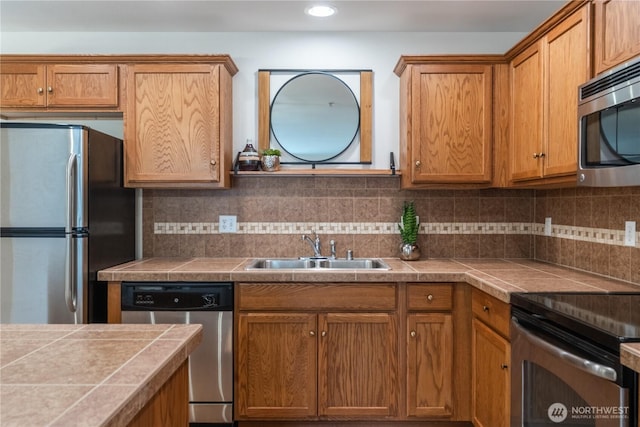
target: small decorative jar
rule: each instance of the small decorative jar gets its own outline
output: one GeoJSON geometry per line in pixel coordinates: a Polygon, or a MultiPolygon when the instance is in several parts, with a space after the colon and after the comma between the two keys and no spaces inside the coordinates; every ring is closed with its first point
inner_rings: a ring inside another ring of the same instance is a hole
{"type": "Polygon", "coordinates": [[[238,158],[239,170],[244,171],[255,171],[259,170],[260,164],[260,158],[258,153],[256,149],[252,146],[251,140],[247,140],[247,143],[244,149],[240,154],[238,158]]]}

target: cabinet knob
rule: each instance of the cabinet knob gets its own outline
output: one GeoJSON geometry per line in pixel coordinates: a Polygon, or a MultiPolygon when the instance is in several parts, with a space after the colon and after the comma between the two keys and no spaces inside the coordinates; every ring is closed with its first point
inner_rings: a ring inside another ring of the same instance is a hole
{"type": "Polygon", "coordinates": [[[419,160],[415,162],[415,166],[418,167],[422,166],[421,165],[421,163],[419,160]]]}
{"type": "Polygon", "coordinates": [[[508,364],[504,363],[503,363],[500,365],[501,369],[506,370],[508,368],[508,364]]]}
{"type": "Polygon", "coordinates": [[[411,337],[414,338],[415,338],[417,334],[416,331],[411,331],[410,334],[411,337]]]}
{"type": "Polygon", "coordinates": [[[321,334],[322,337],[325,337],[327,333],[326,331],[322,331],[321,334]]]}
{"type": "Polygon", "coordinates": [[[536,159],[545,157],[545,153],[541,152],[542,153],[533,153],[533,158],[536,159]]]}
{"type": "Polygon", "coordinates": [[[210,161],[211,165],[216,165],[216,160],[212,160],[210,161]]]}
{"type": "Polygon", "coordinates": [[[40,86],[37,90],[38,95],[39,94],[43,94],[44,93],[44,89],[41,87],[40,86]]]}
{"type": "Polygon", "coordinates": [[[489,307],[485,305],[483,305],[482,310],[485,312],[489,312],[489,307]]]}
{"type": "Polygon", "coordinates": [[[430,302],[433,301],[434,297],[432,294],[428,294],[430,295],[427,295],[426,299],[430,302]]]}
{"type": "Polygon", "coordinates": [[[316,335],[315,331],[311,331],[310,330],[309,335],[313,337],[314,336],[316,335]]]}
{"type": "Polygon", "coordinates": [[[53,91],[53,89],[50,85],[48,88],[47,86],[47,91],[48,93],[52,93],[53,91]]]}

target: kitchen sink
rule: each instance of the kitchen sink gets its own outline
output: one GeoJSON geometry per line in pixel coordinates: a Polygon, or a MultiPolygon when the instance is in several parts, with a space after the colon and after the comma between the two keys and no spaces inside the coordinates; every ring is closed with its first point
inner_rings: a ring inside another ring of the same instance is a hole
{"type": "Polygon", "coordinates": [[[372,258],[352,259],[309,258],[289,258],[287,259],[257,259],[251,262],[245,269],[248,270],[268,270],[291,269],[303,269],[328,270],[361,269],[390,270],[390,268],[386,263],[379,259],[372,258]]]}

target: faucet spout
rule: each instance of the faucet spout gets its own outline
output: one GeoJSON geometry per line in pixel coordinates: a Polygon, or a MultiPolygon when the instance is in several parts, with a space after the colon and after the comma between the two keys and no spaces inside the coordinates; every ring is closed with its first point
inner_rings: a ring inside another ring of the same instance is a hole
{"type": "Polygon", "coordinates": [[[313,239],[306,235],[302,235],[302,240],[305,241],[310,244],[314,252],[314,257],[318,258],[322,258],[321,251],[321,244],[319,236],[314,232],[316,231],[312,231],[314,237],[313,239]]]}

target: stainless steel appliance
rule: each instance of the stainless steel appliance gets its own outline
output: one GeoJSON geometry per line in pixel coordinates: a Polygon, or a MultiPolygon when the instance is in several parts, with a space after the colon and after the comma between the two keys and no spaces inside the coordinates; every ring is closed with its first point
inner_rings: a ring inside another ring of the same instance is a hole
{"type": "Polygon", "coordinates": [[[0,123],[0,286],[0,321],[4,323],[80,323],[106,321],[106,286],[97,281],[97,270],[135,259],[135,209],[134,190],[123,188],[122,141],[84,126],[71,125],[10,123],[0,123]]]}
{"type": "Polygon", "coordinates": [[[512,392],[511,427],[575,426],[586,427],[634,427],[638,425],[638,375],[620,363],[620,343],[640,341],[640,293],[535,293],[512,295],[511,349],[512,353],[512,392]]]}
{"type": "Polygon", "coordinates": [[[579,141],[578,184],[588,186],[640,186],[640,56],[629,62],[600,75],[579,87],[578,113],[579,117],[579,141]]]}
{"type": "Polygon", "coordinates": [[[203,324],[203,340],[196,350],[189,356],[189,411],[190,423],[224,425],[231,425],[233,421],[233,289],[233,283],[193,283],[179,282],[175,283],[125,282],[122,286],[121,295],[122,323],[157,324],[166,323],[185,324],[203,324]]]}

